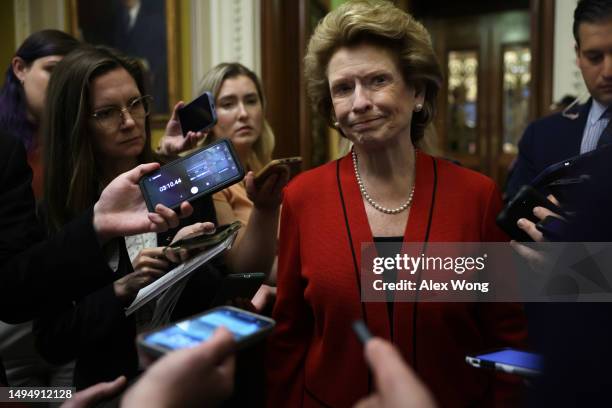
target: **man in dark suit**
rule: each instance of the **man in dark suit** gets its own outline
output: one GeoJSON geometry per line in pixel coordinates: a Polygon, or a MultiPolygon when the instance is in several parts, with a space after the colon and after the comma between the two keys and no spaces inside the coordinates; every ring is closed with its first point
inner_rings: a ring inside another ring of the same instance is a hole
{"type": "Polygon", "coordinates": [[[612,3],[608,0],[580,0],[574,14],[573,31],[576,43],[575,47],[577,62],[591,97],[586,104],[573,111],[555,114],[531,123],[526,130],[519,144],[519,153],[515,168],[508,181],[506,196],[511,199],[521,187],[531,182],[543,169],[552,164],[596,148],[610,120],[610,113],[608,109],[612,104],[612,3]]]}
{"type": "MultiPolygon", "coordinates": [[[[549,165],[592,150],[612,140],[609,111],[612,104],[612,0],[580,0],[575,9],[573,31],[576,42],[577,62],[591,97],[587,103],[576,110],[555,114],[529,124],[519,145],[519,155],[515,170],[509,180],[506,193],[510,199],[523,185],[528,183],[549,165]]],[[[573,407],[578,406],[609,406],[611,398],[608,391],[612,388],[612,376],[608,375],[612,360],[612,303],[557,303],[552,304],[528,304],[526,308],[529,322],[529,333],[532,346],[544,355],[544,375],[537,382],[531,400],[531,406],[573,407]]],[[[594,189],[579,199],[573,224],[565,241],[611,241],[612,232],[609,211],[612,200],[612,189],[608,186],[612,162],[612,157],[610,161],[594,161],[592,170],[594,189]]],[[[522,224],[528,224],[535,240],[537,233],[533,224],[524,219],[522,224]]]]}

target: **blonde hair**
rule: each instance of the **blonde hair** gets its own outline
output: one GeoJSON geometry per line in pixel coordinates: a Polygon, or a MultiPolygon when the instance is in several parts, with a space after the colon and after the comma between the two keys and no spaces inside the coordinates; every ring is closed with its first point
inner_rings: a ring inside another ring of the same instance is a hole
{"type": "Polygon", "coordinates": [[[310,40],[304,62],[308,93],[316,110],[332,125],[335,122],[327,74],[329,60],[339,48],[353,46],[364,43],[386,48],[397,57],[398,66],[407,84],[411,84],[424,92],[425,98],[422,111],[414,113],[411,128],[411,137],[414,145],[418,145],[425,135],[425,129],[433,120],[436,110],[435,99],[442,83],[442,73],[431,44],[431,38],[425,27],[408,14],[387,1],[375,0],[353,0],[345,3],[335,10],[326,15],[316,28],[310,40]]]}
{"type": "MultiPolygon", "coordinates": [[[[224,81],[228,79],[240,76],[245,76],[252,80],[255,85],[260,101],[265,112],[266,101],[263,92],[263,88],[261,82],[255,73],[240,63],[221,63],[209,70],[202,79],[200,83],[200,94],[206,91],[211,92],[216,101],[224,81]]],[[[256,172],[270,162],[275,143],[274,135],[271,127],[264,116],[262,132],[252,146],[252,150],[247,159],[247,163],[244,163],[248,170],[252,170],[256,172]]],[[[214,134],[210,134],[213,138],[206,138],[210,142],[214,140],[214,134]]]]}

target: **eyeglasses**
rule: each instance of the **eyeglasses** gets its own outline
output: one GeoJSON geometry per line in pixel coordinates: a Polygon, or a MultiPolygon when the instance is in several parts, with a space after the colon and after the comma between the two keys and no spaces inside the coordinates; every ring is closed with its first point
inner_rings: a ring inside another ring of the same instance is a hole
{"type": "Polygon", "coordinates": [[[108,130],[114,130],[119,128],[124,123],[125,119],[125,111],[135,120],[144,118],[150,114],[150,105],[153,98],[149,95],[145,95],[131,101],[128,106],[125,107],[111,106],[95,111],[91,116],[95,118],[102,127],[108,130]]]}

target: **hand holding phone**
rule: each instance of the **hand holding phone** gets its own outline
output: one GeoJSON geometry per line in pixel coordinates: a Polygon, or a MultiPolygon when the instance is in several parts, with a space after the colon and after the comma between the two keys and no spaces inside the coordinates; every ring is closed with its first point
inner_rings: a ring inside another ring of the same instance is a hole
{"type": "MultiPolygon", "coordinates": [[[[227,330],[220,328],[213,334],[209,340],[195,347],[170,353],[148,367],[147,371],[131,386],[123,396],[120,406],[131,407],[199,407],[218,406],[231,395],[234,388],[235,358],[235,344],[231,335],[227,330]]],[[[141,360],[152,363],[150,356],[140,354],[141,360]]]]}
{"type": "Polygon", "coordinates": [[[137,344],[152,355],[161,355],[173,350],[193,347],[200,343],[209,339],[218,327],[224,327],[229,330],[237,344],[237,348],[244,347],[261,339],[270,333],[275,325],[275,321],[267,317],[229,306],[224,306],[209,310],[203,313],[173,324],[164,327],[157,330],[139,335],[137,344]]]}
{"type": "Polygon", "coordinates": [[[522,218],[528,219],[535,224],[540,221],[533,213],[534,207],[544,207],[561,216],[566,216],[565,212],[545,197],[531,186],[525,185],[519,191],[510,201],[497,217],[496,221],[499,227],[507,233],[512,238],[521,242],[533,242],[533,239],[524,231],[517,226],[517,221],[522,218]]]}
{"type": "Polygon", "coordinates": [[[278,174],[283,172],[283,165],[289,169],[289,179],[299,173],[301,169],[302,158],[298,156],[296,157],[292,157],[272,160],[263,168],[255,175],[254,182],[257,188],[259,189],[267,179],[267,178],[273,174],[278,174]]]}
{"type": "Polygon", "coordinates": [[[224,241],[228,237],[240,229],[244,225],[239,221],[234,221],[233,223],[224,225],[218,227],[213,234],[207,234],[203,232],[199,232],[188,235],[177,241],[169,245],[170,248],[175,249],[184,249],[189,250],[204,249],[218,244],[224,241]]]}
{"type": "Polygon", "coordinates": [[[217,123],[217,117],[215,109],[214,98],[210,92],[206,92],[188,104],[182,107],[178,111],[178,115],[184,137],[187,136],[188,132],[200,132],[211,128],[217,123]]]}

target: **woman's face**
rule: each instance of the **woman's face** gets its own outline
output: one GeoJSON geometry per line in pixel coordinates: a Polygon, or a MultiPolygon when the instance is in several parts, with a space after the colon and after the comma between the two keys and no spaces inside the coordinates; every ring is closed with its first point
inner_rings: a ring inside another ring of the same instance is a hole
{"type": "Polygon", "coordinates": [[[24,61],[18,57],[14,58],[12,64],[14,73],[23,85],[26,101],[28,117],[32,122],[39,123],[42,116],[47,88],[51,73],[55,67],[61,60],[64,56],[56,55],[37,58],[30,65],[26,65],[24,61]]]}
{"type": "Polygon", "coordinates": [[[255,83],[248,77],[244,75],[226,79],[222,84],[218,95],[216,99],[216,108],[218,119],[217,123],[213,129],[213,132],[216,138],[229,138],[238,149],[250,148],[261,135],[263,124],[263,115],[262,102],[259,97],[255,83]]]}
{"type": "Polygon", "coordinates": [[[89,128],[92,134],[94,150],[98,160],[111,164],[116,163],[117,168],[123,163],[132,164],[142,152],[146,142],[145,117],[134,103],[140,98],[141,94],[133,77],[123,68],[117,68],[94,79],[91,84],[90,103],[90,113],[96,113],[98,118],[89,116],[89,128]],[[113,111],[117,114],[117,109],[122,110],[121,120],[112,121],[113,111]],[[126,108],[130,106],[134,109],[130,114],[126,108]]]}
{"type": "Polygon", "coordinates": [[[417,94],[414,88],[406,84],[391,51],[386,49],[365,44],[352,47],[342,47],[333,54],[328,65],[328,79],[333,107],[336,119],[344,134],[356,144],[384,144],[388,142],[396,142],[402,137],[410,138],[410,127],[415,105],[424,101],[423,92],[417,94]]]}

